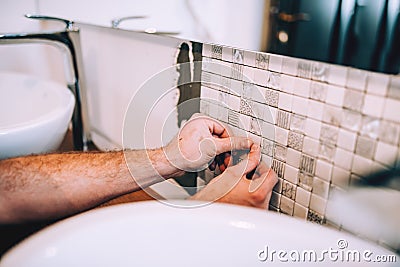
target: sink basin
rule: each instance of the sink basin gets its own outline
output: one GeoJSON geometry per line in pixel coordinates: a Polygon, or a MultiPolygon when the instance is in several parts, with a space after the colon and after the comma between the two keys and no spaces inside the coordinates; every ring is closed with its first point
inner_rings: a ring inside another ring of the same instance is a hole
{"type": "Polygon", "coordinates": [[[0,159],[30,154],[38,154],[52,151],[58,148],[61,143],[66,132],[72,115],[75,102],[74,96],[66,86],[58,83],[23,74],[8,72],[0,72],[0,159]]]}
{"type": "MultiPolygon", "coordinates": [[[[392,252],[372,243],[367,242],[348,234],[310,223],[285,215],[256,209],[217,203],[189,209],[182,201],[173,201],[168,205],[155,201],[131,203],[93,210],[57,223],[28,238],[6,253],[0,263],[0,267],[21,266],[224,266],[272,266],[281,264],[285,257],[291,264],[288,254],[279,258],[277,253],[282,250],[288,253],[314,251],[320,258],[324,250],[338,251],[338,254],[349,251],[372,252],[366,256],[374,259],[379,255],[391,255],[398,262],[381,264],[379,266],[396,266],[400,259],[392,252]],[[186,208],[179,208],[180,204],[186,208]]],[[[323,266],[335,265],[354,266],[363,266],[367,263],[361,258],[360,262],[332,260],[326,254],[323,262],[317,262],[323,266]]],[[[307,259],[296,264],[307,266],[316,262],[307,259]]]]}

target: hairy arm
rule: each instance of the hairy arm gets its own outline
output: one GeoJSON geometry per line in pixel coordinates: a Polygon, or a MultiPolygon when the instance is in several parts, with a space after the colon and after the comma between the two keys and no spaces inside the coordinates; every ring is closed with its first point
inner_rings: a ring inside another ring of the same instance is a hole
{"type": "Polygon", "coordinates": [[[125,161],[123,152],[91,153],[75,153],[29,156],[0,161],[0,223],[12,223],[32,220],[64,217],[90,208],[117,196],[140,189],[136,181],[144,180],[148,186],[158,182],[164,177],[173,175],[174,168],[170,167],[165,159],[161,150],[147,150],[129,151],[126,159],[134,163],[134,167],[128,168],[125,161]],[[133,180],[131,173],[136,176],[133,180]]]}

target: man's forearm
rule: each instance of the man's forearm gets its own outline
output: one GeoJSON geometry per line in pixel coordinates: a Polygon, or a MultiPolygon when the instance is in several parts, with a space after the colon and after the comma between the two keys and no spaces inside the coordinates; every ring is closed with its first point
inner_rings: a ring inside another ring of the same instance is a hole
{"type": "Polygon", "coordinates": [[[158,150],[142,150],[126,152],[129,169],[126,164],[123,152],[89,153],[76,153],[30,156],[0,161],[0,223],[10,223],[31,220],[55,218],[62,217],[88,209],[117,196],[141,189],[136,180],[140,181],[139,185],[150,185],[162,180],[161,174],[166,176],[173,174],[173,170],[164,159],[162,151],[158,150]],[[135,179],[132,178],[130,171],[135,175],[135,179]],[[156,169],[150,166],[154,165],[156,169]]]}

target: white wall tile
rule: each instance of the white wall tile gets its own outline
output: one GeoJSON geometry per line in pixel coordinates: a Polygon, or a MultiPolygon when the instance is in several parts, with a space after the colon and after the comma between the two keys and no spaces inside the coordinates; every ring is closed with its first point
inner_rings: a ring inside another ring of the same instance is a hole
{"type": "Polygon", "coordinates": [[[310,90],[311,80],[299,78],[297,78],[295,82],[295,86],[294,89],[293,94],[304,98],[308,98],[310,94],[310,90]]]}
{"type": "Polygon", "coordinates": [[[345,90],[345,88],[337,86],[332,85],[328,85],[327,88],[327,93],[326,102],[335,106],[342,107],[343,105],[345,90]]]}
{"type": "Polygon", "coordinates": [[[279,128],[281,127],[276,127],[275,130],[275,141],[280,144],[286,146],[287,146],[288,139],[288,135],[289,131],[287,129],[279,128]]]}
{"type": "Polygon", "coordinates": [[[368,72],[364,70],[349,68],[349,70],[347,80],[346,87],[355,89],[359,91],[364,91],[366,87],[366,83],[367,77],[368,72]]]}
{"type": "Polygon", "coordinates": [[[350,170],[352,165],[353,153],[343,149],[337,147],[334,161],[335,165],[336,165],[346,170],[350,170]]]}
{"type": "Polygon", "coordinates": [[[325,180],[321,179],[318,177],[314,177],[313,182],[313,186],[312,193],[317,195],[325,199],[328,199],[329,191],[329,187],[330,183],[325,180]]]}
{"type": "Polygon", "coordinates": [[[280,209],[282,212],[292,216],[293,215],[294,205],[294,201],[282,195],[280,205],[280,209]]]}
{"type": "Polygon", "coordinates": [[[285,170],[284,179],[296,185],[298,182],[298,172],[299,172],[298,168],[293,167],[288,164],[285,165],[285,170]]]}
{"type": "Polygon", "coordinates": [[[399,147],[382,142],[378,142],[377,144],[376,151],[373,159],[379,162],[388,166],[392,165],[397,156],[397,152],[399,149],[399,147]]]}
{"type": "Polygon", "coordinates": [[[328,105],[325,105],[324,108],[322,120],[323,122],[336,126],[340,126],[343,118],[343,109],[341,108],[328,105]]]}
{"type": "Polygon", "coordinates": [[[313,138],[317,140],[320,138],[320,135],[322,124],[320,121],[308,118],[307,117],[305,124],[305,136],[308,137],[313,138]]]}
{"type": "Polygon", "coordinates": [[[281,92],[279,93],[279,97],[278,108],[279,108],[283,110],[290,111],[292,110],[292,105],[293,95],[281,92]]]}
{"type": "Polygon", "coordinates": [[[389,76],[384,74],[376,73],[370,73],[368,74],[367,83],[367,93],[368,93],[376,95],[385,96],[386,94],[389,81],[389,76]]]}
{"type": "Polygon", "coordinates": [[[310,202],[311,194],[312,193],[304,189],[299,186],[297,188],[296,197],[295,201],[300,204],[306,207],[308,207],[310,202]]]}
{"type": "Polygon", "coordinates": [[[282,68],[282,73],[288,74],[289,75],[296,76],[297,72],[297,68],[298,60],[297,58],[289,57],[283,57],[282,68]]]}
{"type": "Polygon", "coordinates": [[[345,149],[349,151],[354,151],[357,135],[355,132],[352,132],[344,129],[340,129],[339,131],[337,143],[337,146],[341,148],[345,149]]]}
{"type": "Polygon", "coordinates": [[[330,65],[330,70],[329,72],[328,79],[327,79],[330,84],[334,84],[336,85],[343,86],[346,84],[348,69],[347,67],[335,65],[330,65]]]}
{"type": "Polygon", "coordinates": [[[384,104],[383,118],[395,122],[400,123],[400,115],[399,117],[400,111],[400,101],[398,100],[397,100],[386,98],[385,105],[384,104]]]}
{"type": "Polygon", "coordinates": [[[331,181],[333,185],[337,186],[343,189],[347,189],[349,185],[350,181],[350,171],[348,170],[346,170],[336,166],[333,167],[332,179],[331,181]]]}
{"type": "MultiPolygon", "coordinates": [[[[301,115],[306,115],[311,118],[318,120],[322,120],[323,112],[324,105],[321,102],[313,100],[309,100],[308,103],[307,103],[303,104],[303,105],[303,109],[307,109],[307,113],[301,115]],[[304,106],[305,104],[307,105],[305,106],[304,106]]],[[[293,99],[293,106],[295,101],[293,99]]],[[[293,107],[292,106],[292,110],[295,111],[293,107]]]]}
{"type": "Polygon", "coordinates": [[[300,205],[297,203],[295,203],[293,216],[299,218],[306,220],[307,218],[308,210],[309,209],[305,207],[301,205],[300,205]]]}
{"type": "Polygon", "coordinates": [[[283,72],[282,71],[282,69],[283,57],[279,55],[270,54],[269,65],[269,70],[279,73],[283,72]]]}
{"type": "Polygon", "coordinates": [[[288,148],[287,153],[287,159],[286,161],[287,163],[295,168],[299,168],[300,164],[301,152],[298,151],[294,149],[290,148],[288,148]]]}
{"type": "Polygon", "coordinates": [[[319,151],[319,141],[313,138],[307,136],[304,138],[303,147],[303,152],[311,156],[315,157],[318,155],[319,151]]]}
{"type": "Polygon", "coordinates": [[[358,155],[354,155],[351,171],[355,174],[360,176],[364,176],[369,174],[371,170],[372,164],[372,160],[364,158],[364,157],[358,155]]]}
{"type": "Polygon", "coordinates": [[[366,95],[364,99],[364,104],[362,112],[367,115],[373,116],[379,118],[381,118],[384,106],[384,102],[385,100],[382,96],[366,95]]]}
{"type": "Polygon", "coordinates": [[[264,70],[254,68],[253,70],[254,74],[253,75],[253,79],[254,83],[262,86],[266,86],[268,81],[268,72],[264,70]]]}
{"type": "Polygon", "coordinates": [[[256,53],[253,53],[255,52],[245,50],[244,53],[244,65],[251,66],[251,67],[255,67],[256,57],[256,53]]]}
{"type": "Polygon", "coordinates": [[[332,179],[331,178],[333,166],[332,164],[322,160],[317,160],[315,175],[323,179],[328,182],[332,179]]]}
{"type": "Polygon", "coordinates": [[[281,77],[281,90],[289,94],[293,94],[293,93],[295,86],[295,82],[297,78],[292,76],[282,74],[281,77]]]}
{"type": "Polygon", "coordinates": [[[315,211],[321,214],[324,214],[325,212],[326,205],[327,203],[326,199],[323,198],[315,194],[311,194],[310,203],[309,207],[310,209],[315,211]]]}

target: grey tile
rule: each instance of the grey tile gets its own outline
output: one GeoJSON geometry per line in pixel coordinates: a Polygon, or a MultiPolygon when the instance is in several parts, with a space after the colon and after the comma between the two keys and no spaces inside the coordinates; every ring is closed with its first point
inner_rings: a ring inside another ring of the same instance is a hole
{"type": "Polygon", "coordinates": [[[303,147],[304,136],[303,134],[291,131],[290,131],[288,135],[288,147],[295,149],[299,151],[301,151],[303,147]]]}
{"type": "Polygon", "coordinates": [[[243,86],[242,95],[241,93],[242,98],[248,99],[252,99],[253,91],[255,90],[255,86],[252,84],[247,82],[243,82],[243,86]]]}
{"type": "Polygon", "coordinates": [[[344,109],[343,111],[343,115],[341,125],[344,128],[358,132],[360,130],[362,119],[362,115],[358,112],[357,112],[350,110],[344,109]]]}
{"type": "Polygon", "coordinates": [[[285,129],[289,129],[290,117],[290,113],[285,111],[280,110],[279,109],[277,113],[276,124],[277,126],[285,129]]]}
{"type": "Polygon", "coordinates": [[[357,91],[349,89],[346,89],[345,94],[343,106],[351,110],[361,112],[363,105],[365,93],[357,91]]]}
{"type": "Polygon", "coordinates": [[[325,102],[327,95],[327,88],[325,84],[319,82],[315,82],[315,81],[311,83],[310,90],[310,98],[316,100],[323,102],[325,102]]]}
{"type": "Polygon", "coordinates": [[[376,142],[373,140],[367,137],[362,136],[358,136],[356,143],[355,153],[365,158],[372,159],[373,156],[375,152],[375,148],[376,142]]]}
{"type": "Polygon", "coordinates": [[[300,161],[300,166],[299,168],[300,172],[303,172],[314,176],[315,170],[316,159],[307,155],[303,154],[302,155],[300,161]]]}
{"type": "Polygon", "coordinates": [[[231,78],[234,79],[239,80],[243,80],[243,65],[235,63],[232,63],[231,72],[231,78]]]}
{"type": "Polygon", "coordinates": [[[337,147],[324,143],[320,143],[319,152],[319,158],[327,160],[329,162],[333,162],[334,158],[335,158],[336,148],[337,147]]]}
{"type": "Polygon", "coordinates": [[[285,180],[283,182],[282,190],[282,194],[290,199],[295,200],[296,194],[296,192],[297,186],[285,180]]]}
{"type": "Polygon", "coordinates": [[[265,138],[262,138],[261,147],[261,152],[266,155],[272,157],[273,155],[274,144],[273,141],[269,140],[265,138]]]}
{"type": "Polygon", "coordinates": [[[335,107],[327,105],[324,106],[324,110],[323,119],[322,117],[323,122],[336,126],[340,126],[342,121],[343,115],[343,110],[340,108],[335,107]]]}
{"type": "Polygon", "coordinates": [[[277,144],[275,144],[274,147],[274,156],[273,154],[274,159],[277,159],[281,161],[286,162],[287,152],[287,147],[277,144]]]}
{"type": "Polygon", "coordinates": [[[269,65],[269,55],[268,55],[264,53],[256,53],[256,57],[255,64],[256,68],[263,69],[267,70],[269,65]]]}
{"type": "Polygon", "coordinates": [[[304,78],[310,79],[311,78],[312,70],[312,66],[311,62],[305,60],[301,60],[298,62],[297,71],[297,76],[304,78]]]}
{"type": "Polygon", "coordinates": [[[312,190],[313,182],[313,175],[307,173],[303,171],[301,171],[300,170],[298,179],[299,181],[299,186],[304,189],[308,191],[310,191],[312,190]]]}
{"type": "Polygon", "coordinates": [[[243,66],[244,60],[244,52],[243,50],[235,49],[236,48],[232,49],[232,61],[233,63],[242,64],[243,66]]]}
{"type": "Polygon", "coordinates": [[[282,162],[278,160],[274,159],[273,159],[271,168],[272,168],[279,178],[283,178],[285,169],[285,164],[282,162]]]}
{"type": "Polygon", "coordinates": [[[222,51],[223,47],[218,45],[212,45],[211,50],[211,57],[215,59],[220,59],[221,61],[222,57],[222,51]]]}
{"type": "Polygon", "coordinates": [[[290,124],[290,130],[300,132],[300,133],[304,133],[305,131],[306,121],[306,117],[304,116],[299,115],[295,114],[292,114],[290,124]]]}
{"type": "Polygon", "coordinates": [[[334,126],[331,126],[326,124],[322,124],[320,135],[320,141],[323,143],[330,145],[336,145],[339,131],[339,128],[334,126]]]}
{"type": "Polygon", "coordinates": [[[236,127],[239,127],[239,113],[231,110],[229,110],[228,113],[228,122],[231,126],[232,125],[236,127]]]}
{"type": "Polygon", "coordinates": [[[280,204],[281,196],[281,194],[279,194],[273,191],[271,195],[270,202],[268,203],[276,208],[279,208],[280,204]]]}
{"type": "MultiPolygon", "coordinates": [[[[278,180],[273,189],[273,191],[279,194],[281,194],[282,190],[283,183],[283,179],[282,178],[278,178],[278,180]]],[[[275,171],[273,167],[271,167],[274,171],[275,171]]]]}
{"type": "Polygon", "coordinates": [[[327,81],[329,75],[329,71],[330,69],[328,64],[317,62],[319,63],[314,63],[312,67],[312,79],[324,82],[327,81]]]}
{"type": "Polygon", "coordinates": [[[381,140],[384,142],[391,144],[396,145],[399,143],[400,131],[400,125],[398,125],[394,123],[386,121],[381,121],[381,125],[379,133],[379,140],[381,140]]]}
{"type": "Polygon", "coordinates": [[[291,216],[293,215],[294,205],[294,201],[284,196],[281,197],[280,207],[280,211],[283,213],[287,214],[291,216]]]}

